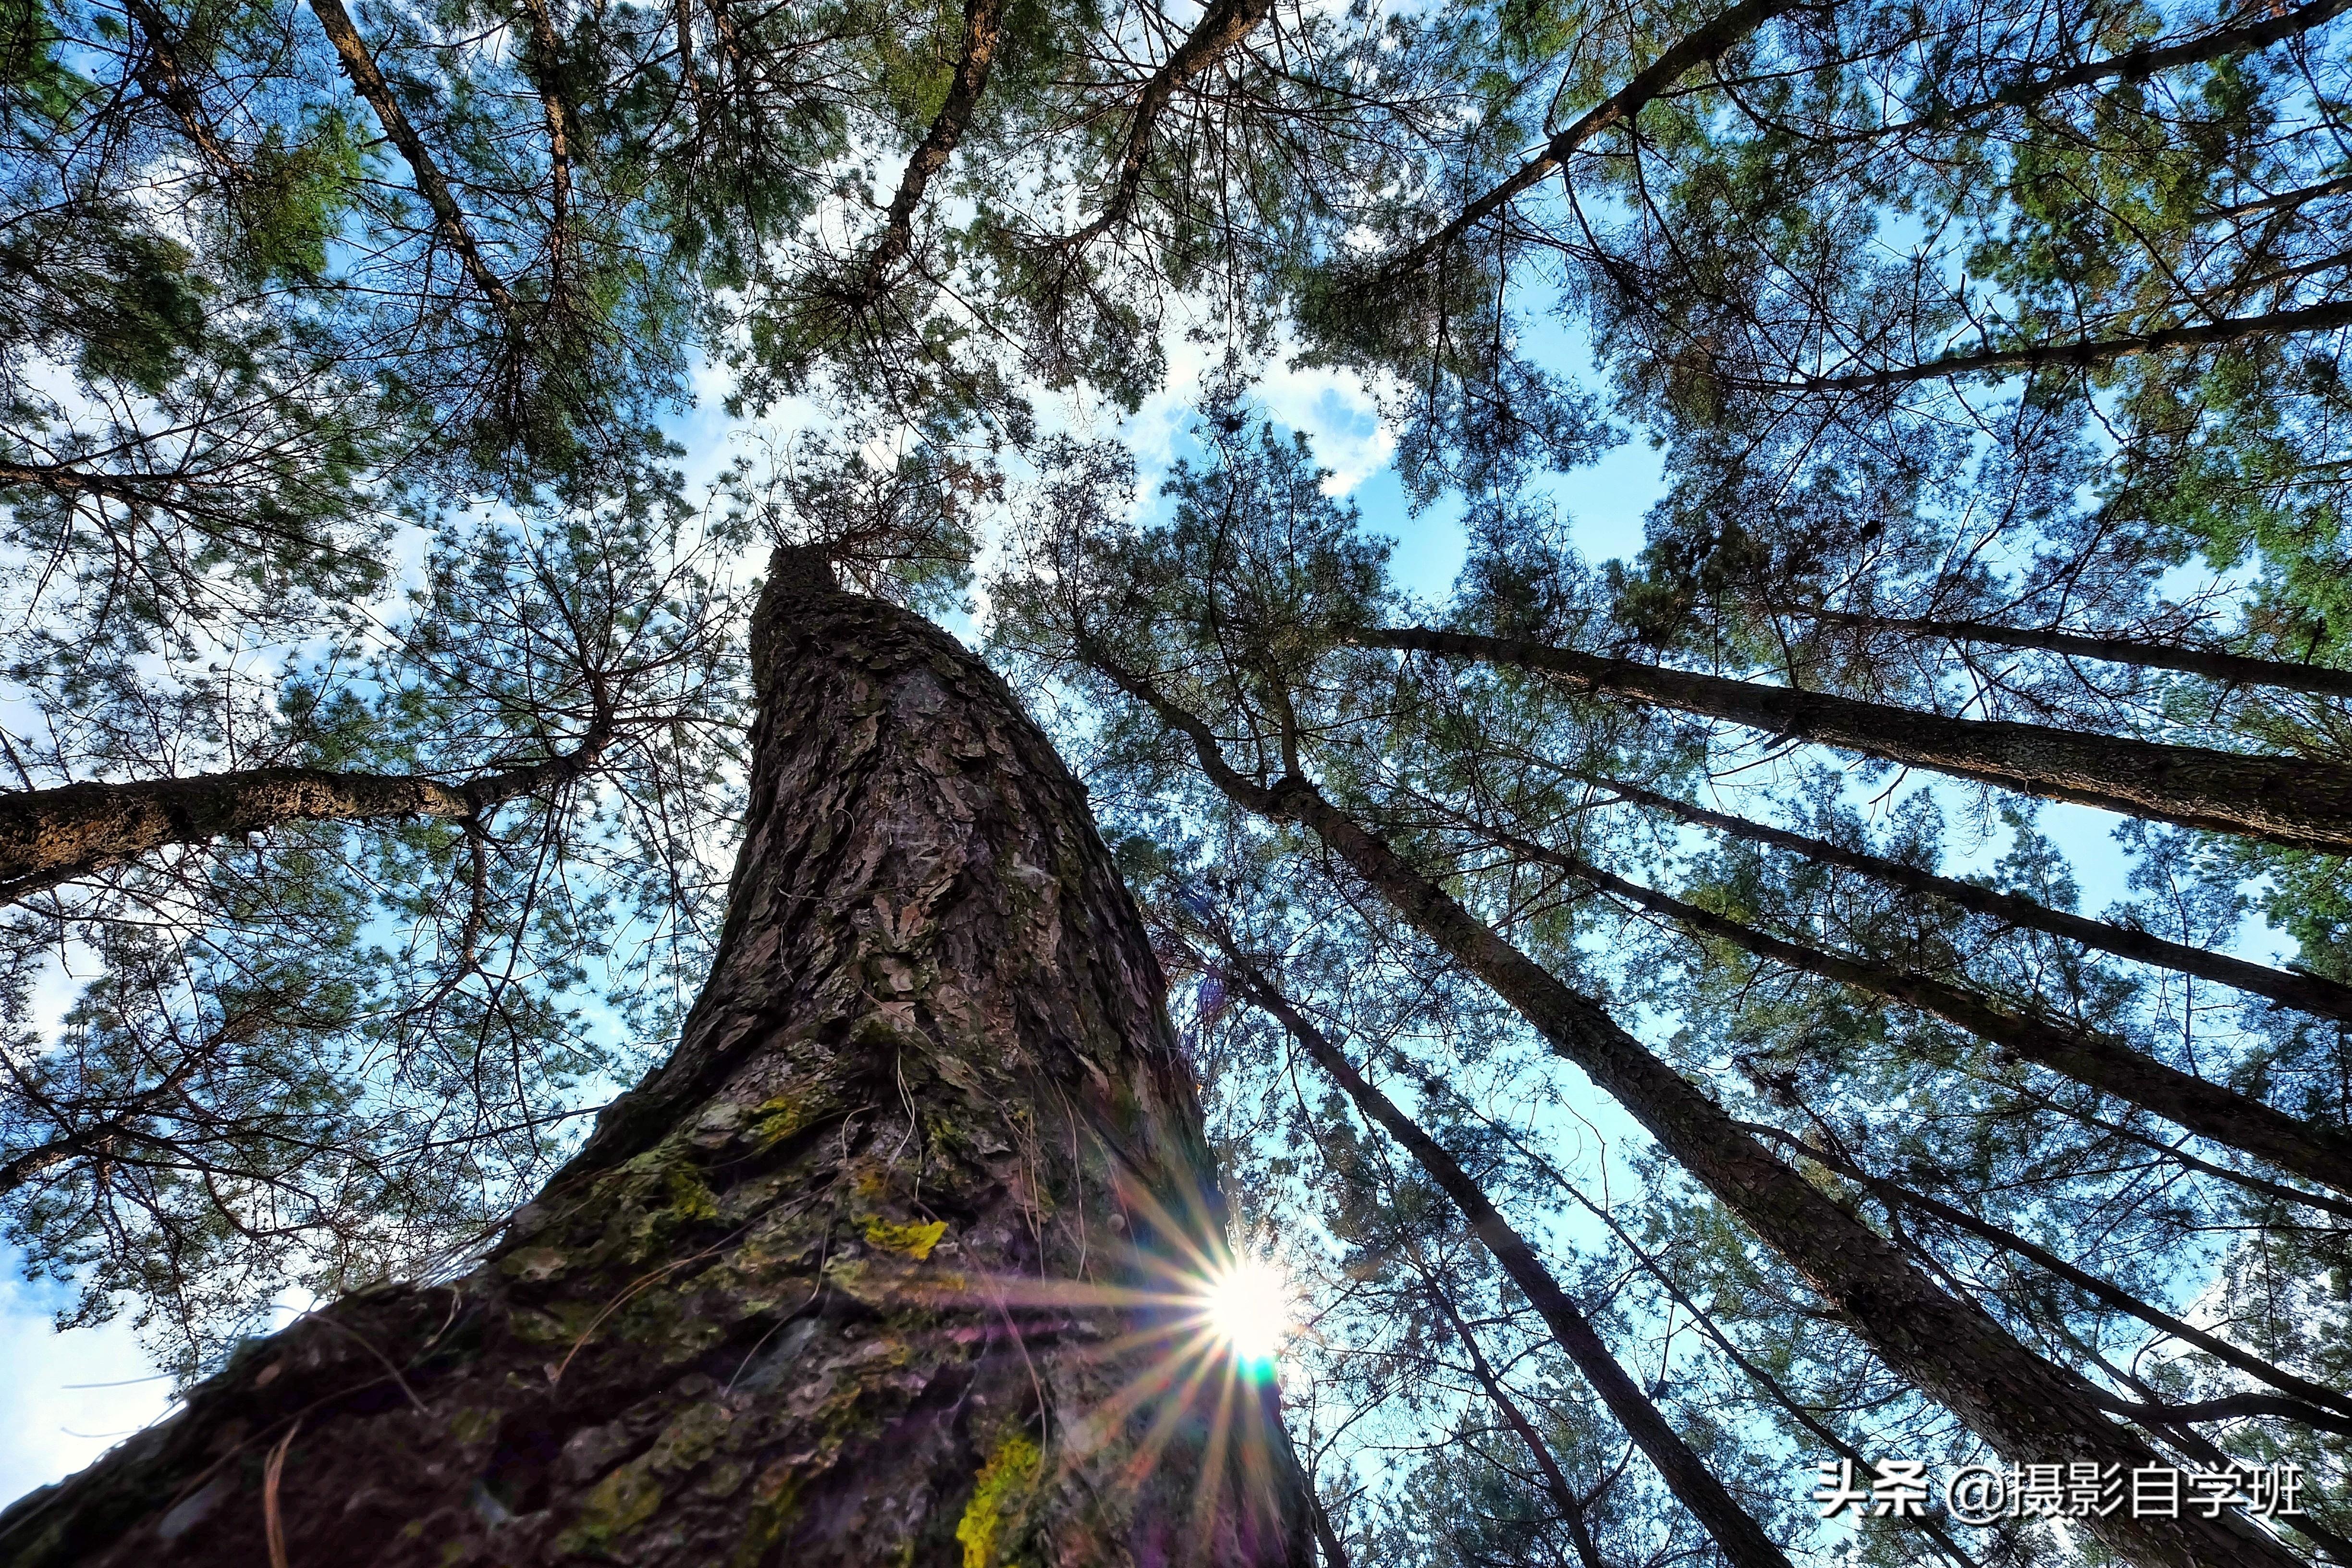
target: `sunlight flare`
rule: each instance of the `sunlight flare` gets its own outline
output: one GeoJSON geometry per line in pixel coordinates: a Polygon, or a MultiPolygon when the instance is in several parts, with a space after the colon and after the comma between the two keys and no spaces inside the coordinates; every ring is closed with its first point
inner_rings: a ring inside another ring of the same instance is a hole
{"type": "Polygon", "coordinates": [[[1235,1257],[1212,1277],[1201,1297],[1201,1308],[1207,1330],[1244,1368],[1258,1373],[1270,1372],[1295,1331],[1294,1286],[1286,1269],[1270,1258],[1244,1255],[1235,1257]]]}

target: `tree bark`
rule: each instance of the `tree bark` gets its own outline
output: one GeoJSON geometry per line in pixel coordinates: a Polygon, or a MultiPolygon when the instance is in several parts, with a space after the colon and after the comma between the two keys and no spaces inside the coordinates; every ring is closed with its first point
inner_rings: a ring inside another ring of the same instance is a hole
{"type": "Polygon", "coordinates": [[[2078,1104],[2063,1103],[2025,1084],[2011,1084],[2004,1087],[2029,1104],[2143,1148],[2161,1160],[2210,1176],[2287,1205],[2306,1208],[2352,1220],[2352,1203],[2334,1194],[2294,1187],[2187,1153],[2179,1144],[2188,1142],[2185,1136],[2169,1143],[2119,1122],[2107,1121],[2078,1104]]]}
{"type": "Polygon", "coordinates": [[[1688,931],[1731,943],[1761,958],[1934,1015],[2009,1051],[2088,1087],[2140,1107],[2206,1139],[2252,1155],[2341,1193],[2352,1194],[2352,1134],[2288,1115],[2259,1100],[2175,1068],[2095,1030],[2065,1026],[1895,964],[1833,952],[1779,937],[1607,872],[1585,859],[1494,830],[1483,830],[1491,840],[1682,925],[1688,931]]]}
{"type": "Polygon", "coordinates": [[[1423,652],[1540,671],[1580,691],[1622,693],[1638,700],[2036,795],[2205,830],[2244,835],[2323,854],[2352,854],[2352,770],[2304,759],[2218,752],[2000,721],[1966,720],[1785,687],[1770,686],[1580,652],[1538,642],[1412,627],[1361,630],[1349,635],[1357,646],[1423,652]]]}
{"type": "Polygon", "coordinates": [[[359,821],[394,818],[471,819],[509,800],[559,786],[588,772],[609,742],[611,730],[601,720],[572,752],[547,761],[451,784],[419,775],[384,775],[298,768],[273,768],[121,784],[81,783],[46,790],[0,793],[0,903],[15,901],[76,878],[127,862],[166,845],[201,843],[299,821],[359,821]]]}
{"type": "MultiPolygon", "coordinates": [[[[1229,973],[1242,994],[1279,1022],[1369,1121],[1376,1122],[1402,1146],[1462,1213],[1481,1242],[1543,1318],[1553,1338],[1683,1506],[1688,1509],[1735,1568],[1788,1568],[1788,1558],[1686,1443],[1609,1351],[1597,1331],[1551,1274],[1535,1249],[1495,1206],[1476,1180],[1445,1150],[1354,1067],[1341,1051],[1234,948],[1218,937],[1229,973]]],[[[1538,1435],[1520,1418],[1524,1435],[1556,1482],[1560,1506],[1586,1546],[1581,1503],[1559,1475],[1538,1435]]],[[[1502,1395],[1496,1402],[1508,1416],[1516,1408],[1502,1395]]]]}
{"type": "MultiPolygon", "coordinates": [[[[1244,810],[1305,827],[1436,947],[1490,985],[1563,1058],[1574,1064],[1639,1121],[1664,1150],[1797,1271],[1895,1372],[1951,1410],[2011,1461],[2116,1463],[2128,1469],[2159,1462],[2146,1442],[2106,1418],[2087,1383],[2034,1355],[1981,1310],[1940,1291],[1885,1239],[1766,1150],[1715,1102],[1581,996],[1523,953],[1295,773],[1266,785],[1239,773],[1224,760],[1209,728],[1080,634],[1079,656],[1190,742],[1208,779],[1244,810]]],[[[2134,1519],[2120,1514],[2084,1522],[2122,1557],[2145,1568],[2242,1568],[2257,1563],[2284,1568],[2298,1559],[2242,1518],[2134,1519]]]]}
{"type": "Polygon", "coordinates": [[[671,1058],[604,1114],[581,1153],[511,1224],[482,1265],[450,1284],[387,1286],[344,1299],[235,1358],[177,1416],[0,1518],[0,1553],[16,1568],[121,1565],[431,1568],[585,1563],[777,1568],[880,1563],[1305,1565],[1309,1549],[1307,1500],[1267,1384],[1241,1382],[1220,1351],[1181,1340],[1182,1283],[1222,1250],[1222,1213],[1191,1077],[1163,1012],[1160,973],[1076,783],[1003,685],[950,637],[900,610],[839,592],[803,554],[781,552],[753,627],[759,710],[744,836],[718,959],[671,1058]]]}
{"type": "Polygon", "coordinates": [[[2157,937],[2146,931],[2090,919],[2017,895],[1941,876],[1896,861],[1710,809],[1615,779],[1598,777],[1591,781],[1632,804],[1655,808],[1683,820],[1753,842],[1780,847],[2022,928],[2037,930],[2136,962],[2209,980],[2324,1016],[2352,1021],[2352,988],[2320,976],[2279,970],[2157,937]]]}
{"type": "Polygon", "coordinates": [[[1920,617],[1879,617],[1818,607],[1792,612],[1814,622],[1871,633],[1882,632],[2053,652],[2066,656],[2194,674],[2223,684],[2269,687],[2336,698],[2352,697],[2352,670],[2274,660],[2166,643],[1974,621],[1920,617]]]}
{"type": "Polygon", "coordinates": [[[196,148],[206,169],[234,195],[243,184],[247,173],[220,139],[205,114],[200,90],[189,79],[180,55],[177,33],[152,0],[126,0],[126,12],[136,24],[144,45],[144,58],[135,65],[135,76],[142,87],[170,110],[193,146],[196,148]]]}

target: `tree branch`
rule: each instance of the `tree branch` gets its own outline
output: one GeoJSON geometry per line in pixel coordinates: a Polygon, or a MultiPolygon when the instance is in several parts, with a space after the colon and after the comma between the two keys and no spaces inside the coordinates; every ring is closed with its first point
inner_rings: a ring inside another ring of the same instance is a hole
{"type": "Polygon", "coordinates": [[[436,230],[457,257],[468,278],[498,314],[509,336],[519,336],[521,323],[517,303],[506,284],[488,265],[478,247],[446,179],[403,110],[341,0],[309,0],[310,6],[335,49],[344,73],[374,110],[386,133],[410,168],[415,187],[434,215],[436,230]]]}
{"type": "Polygon", "coordinates": [[[1138,201],[1158,124],[1180,87],[1243,41],[1272,11],[1273,0],[1214,0],[1203,11],[1195,27],[1145,83],[1130,117],[1117,180],[1101,213],[1070,241],[1081,248],[1130,216],[1138,201]]]}
{"type": "Polygon", "coordinates": [[[1717,18],[1679,39],[1617,91],[1549,139],[1543,151],[1502,182],[1471,202],[1449,224],[1379,268],[1380,278],[1393,278],[1417,269],[1459,240],[1462,236],[1562,165],[1583,144],[1608,129],[1631,119],[1696,66],[1716,58],[1771,17],[1798,7],[1799,0],[1745,0],[1717,18]]]}
{"type": "Polygon", "coordinates": [[[81,876],[121,864],[165,845],[200,843],[299,821],[360,821],[396,818],[470,819],[500,803],[557,787],[589,772],[612,738],[610,723],[600,721],[572,752],[542,762],[451,784],[420,775],[387,775],[297,768],[272,768],[122,784],[84,783],[37,791],[0,793],[0,902],[15,901],[81,876]]]}

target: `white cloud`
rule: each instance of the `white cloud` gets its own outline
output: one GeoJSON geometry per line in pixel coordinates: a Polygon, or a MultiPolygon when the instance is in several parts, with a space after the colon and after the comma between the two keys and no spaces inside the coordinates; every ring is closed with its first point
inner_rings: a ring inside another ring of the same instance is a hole
{"type": "Polygon", "coordinates": [[[173,1381],[157,1373],[125,1319],[60,1333],[51,1321],[55,1295],[16,1278],[16,1255],[6,1252],[7,1277],[0,1279],[0,1365],[9,1369],[0,1383],[0,1505],[88,1466],[114,1445],[162,1415],[172,1401],[173,1381]]]}

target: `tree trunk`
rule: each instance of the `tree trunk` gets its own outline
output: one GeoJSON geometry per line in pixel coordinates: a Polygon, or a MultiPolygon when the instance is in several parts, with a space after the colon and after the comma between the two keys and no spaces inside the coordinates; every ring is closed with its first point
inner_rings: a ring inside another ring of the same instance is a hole
{"type": "MultiPolygon", "coordinates": [[[[1769,1152],[1713,1100],[1614,1023],[1600,1007],[1551,975],[1295,773],[1266,786],[1241,775],[1224,761],[1209,729],[1094,644],[1081,640],[1081,656],[1191,742],[1209,780],[1244,809],[1304,826],[1433,944],[1491,987],[1562,1058],[1577,1066],[1646,1129],[1664,1150],[1800,1274],[1893,1370],[1951,1410],[2011,1462],[2110,1462],[2128,1469],[2160,1462],[2144,1440],[2107,1420],[2086,1382],[2033,1354],[1979,1308],[1939,1290],[1885,1238],[1769,1152]]],[[[2243,1518],[2135,1519],[2119,1514],[2084,1523],[2123,1558],[2144,1568],[2284,1568],[2298,1559],[2243,1518]]]]}
{"type": "MultiPolygon", "coordinates": [[[[1402,1144],[1470,1223],[1473,1232],[1543,1318],[1558,1345],[1657,1471],[1675,1499],[1692,1512],[1734,1568],[1789,1568],[1788,1559],[1613,1357],[1590,1321],[1556,1280],[1537,1252],[1452,1155],[1356,1069],[1342,1051],[1299,1013],[1255,968],[1220,939],[1232,978],[1242,994],[1277,1020],[1364,1116],[1402,1144]]],[[[1581,1506],[1552,1467],[1564,1509],[1582,1536],[1581,1506]]],[[[1549,1451],[1530,1426],[1523,1434],[1549,1467],[1549,1451]]],[[[1507,1397],[1496,1403],[1512,1414],[1507,1397]]]]}
{"type": "Polygon", "coordinates": [[[1571,1542],[1584,1568],[1607,1568],[1590,1529],[1585,1499],[1574,1492],[1549,1444],[1488,1363],[1475,1333],[1435,1279],[1422,1269],[1429,1300],[1445,1319],[1464,1350],[1473,1373],[1485,1394],[1534,1459],[1544,1490],[1570,1535],[1571,1542]]]}
{"type": "Polygon", "coordinates": [[[2105,339],[2084,339],[1953,354],[1929,361],[1887,369],[1808,377],[1801,380],[1757,384],[1761,391],[1865,391],[1990,371],[2098,367],[2123,359],[2177,350],[2228,345],[2249,338],[2336,331],[2352,322],[2352,303],[2341,300],[2249,317],[2232,318],[2105,339]]]}
{"type": "Polygon", "coordinates": [[[1966,720],[1810,691],[1710,676],[1528,641],[1415,628],[1360,630],[1349,635],[1358,646],[1423,652],[1542,671],[1581,691],[1622,693],[1642,701],[2042,796],[2210,831],[2242,834],[2328,855],[2352,854],[2352,769],[2301,759],[2182,747],[2007,721],[1966,720]]]}
{"type": "MultiPolygon", "coordinates": [[[[1560,1189],[1603,1225],[1719,1351],[1795,1423],[1822,1442],[1832,1452],[1866,1470],[1873,1461],[1787,1389],[1773,1374],[1745,1353],[1708,1310],[1696,1300],[1668,1269],[1631,1235],[1607,1206],[1597,1204],[1546,1161],[1530,1155],[1560,1189]]],[[[1975,1559],[1963,1552],[1934,1515],[1904,1516],[1905,1521],[1926,1535],[1958,1568],[1979,1568],[1975,1559]]],[[[1503,1134],[1524,1155],[1531,1152],[1506,1130],[1503,1134]]]]}
{"type": "Polygon", "coordinates": [[[950,637],[900,610],[838,592],[807,554],[781,552],[753,626],[761,698],[744,836],[718,959],[671,1058],[604,1114],[581,1153],[511,1224],[481,1266],[450,1284],[363,1290],[241,1353],[172,1420],[0,1517],[0,1545],[11,1565],[458,1568],[571,1562],[735,1568],[898,1563],[1305,1565],[1307,1499],[1267,1384],[1248,1383],[1217,1348],[1185,1338],[1184,1285],[1223,1252],[1222,1213],[1190,1073],[1162,1012],[1160,973],[1073,779],[1002,683],[950,637]]]}
{"type": "Polygon", "coordinates": [[[888,206],[880,237],[859,267],[849,295],[858,309],[870,309],[887,292],[893,270],[912,249],[914,218],[933,177],[946,166],[967,130],[985,88],[1003,29],[1004,0],[966,0],[956,62],[943,103],[907,164],[888,206]]]}
{"type": "Polygon", "coordinates": [[[1881,632],[2053,652],[2069,657],[2193,674],[2224,684],[2268,687],[2336,698],[2352,697],[2352,670],[2269,659],[2185,646],[2043,628],[2022,627],[1975,621],[1914,617],[1880,617],[1827,609],[1806,609],[1791,612],[1817,623],[1869,633],[1881,632]]]}
{"type": "Polygon", "coordinates": [[[1896,861],[1710,809],[1612,778],[1596,777],[1589,781],[1628,801],[1752,842],[1787,849],[1817,861],[1850,869],[1893,886],[1936,898],[1991,919],[2045,932],[2142,963],[2165,968],[2263,996],[2319,1016],[2352,1021],[2352,988],[2320,976],[2280,970],[2159,938],[2143,931],[2093,920],[2017,895],[1941,876],[1896,861]]]}
{"type": "Polygon", "coordinates": [[[1790,1152],[1855,1181],[1889,1207],[1911,1209],[2023,1258],[2106,1306],[2127,1314],[2312,1405],[2330,1407],[2328,1414],[2338,1422],[2352,1415],[2352,1397],[2310,1382],[2147,1303],[2132,1293],[2072,1264],[2029,1239],[1960,1207],[1874,1174],[1845,1152],[1818,1146],[1779,1129],[1744,1122],[1755,1134],[1786,1144],[1790,1152]]]}
{"type": "Polygon", "coordinates": [[[2352,1134],[2288,1115],[2261,1101],[2173,1068],[2098,1031],[2061,1026],[1897,965],[1830,952],[1783,939],[1604,871],[1583,858],[1489,830],[1492,841],[1675,921],[1695,933],[1714,937],[1778,963],[1927,1012],[2064,1077],[2145,1109],[2203,1138],[2248,1153],[2341,1193],[2352,1194],[2352,1134]]]}

